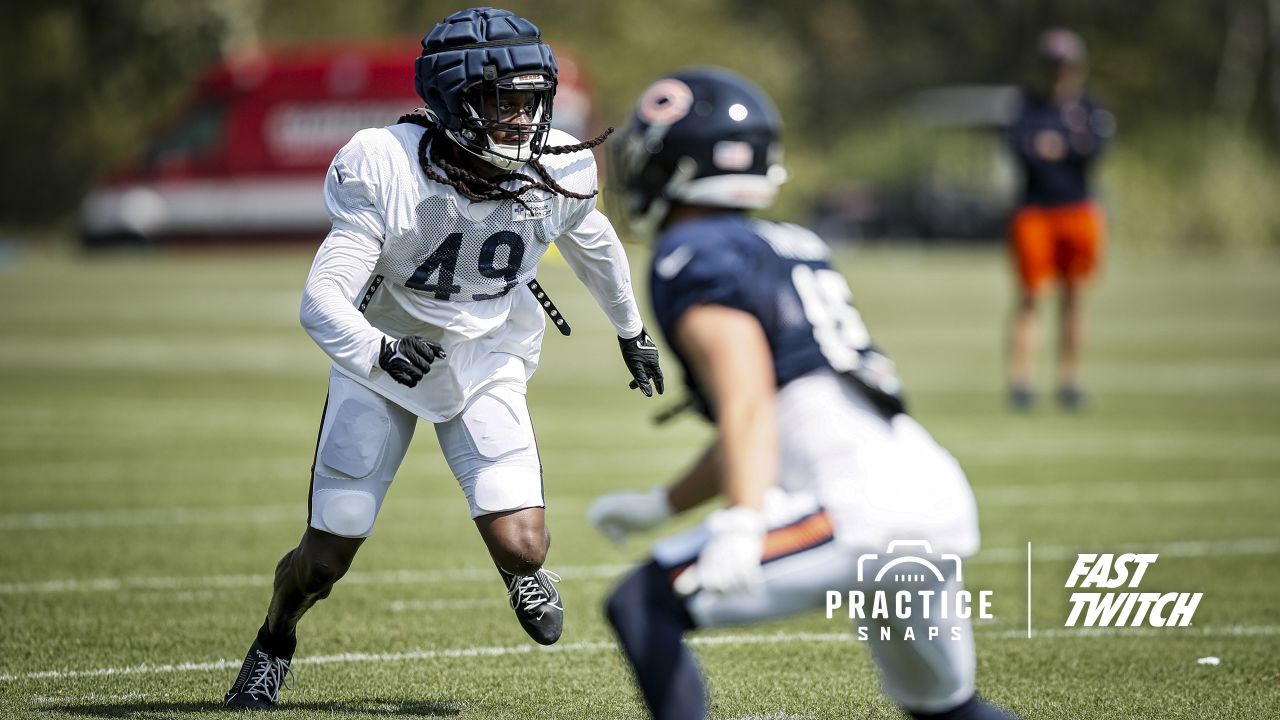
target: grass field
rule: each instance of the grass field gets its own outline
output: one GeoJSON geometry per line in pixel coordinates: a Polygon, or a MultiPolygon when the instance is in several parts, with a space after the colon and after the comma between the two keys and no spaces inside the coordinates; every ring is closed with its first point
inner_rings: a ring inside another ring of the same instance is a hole
{"type": "MultiPolygon", "coordinates": [[[[966,568],[969,587],[995,591],[995,620],[977,624],[980,690],[1026,718],[1277,718],[1280,705],[1280,264],[1206,262],[1113,268],[1091,301],[1094,319],[1087,380],[1096,402],[1083,416],[1063,415],[1047,402],[1026,418],[1004,410],[1000,364],[1008,283],[996,253],[903,253],[848,254],[842,260],[873,333],[898,361],[918,416],[965,464],[980,501],[984,549],[966,568]],[[1089,633],[1063,628],[1069,591],[1062,587],[1076,552],[1160,552],[1141,590],[1204,592],[1193,627],[1089,633]],[[1032,638],[1027,640],[1026,542],[1034,547],[1032,638]]],[[[308,470],[327,379],[327,361],[296,324],[297,302],[309,252],[11,261],[0,273],[0,715],[8,719],[218,717],[220,700],[263,616],[274,562],[297,540],[305,521],[308,470]]],[[[573,338],[550,335],[529,396],[544,459],[554,544],[548,566],[562,573],[568,625],[559,646],[543,652],[523,636],[429,431],[419,437],[352,574],[300,626],[296,690],[284,693],[278,718],[632,718],[643,712],[599,610],[604,592],[629,563],[644,557],[648,536],[619,552],[595,535],[582,519],[586,504],[602,491],[664,482],[689,461],[709,432],[690,417],[656,429],[649,416],[675,400],[647,401],[629,390],[609,327],[565,268],[549,261],[541,276],[575,326],[573,338]]],[[[846,623],[816,613],[781,623],[703,635],[696,649],[710,677],[717,718],[898,718],[878,693],[866,650],[850,639],[846,623]]]]}

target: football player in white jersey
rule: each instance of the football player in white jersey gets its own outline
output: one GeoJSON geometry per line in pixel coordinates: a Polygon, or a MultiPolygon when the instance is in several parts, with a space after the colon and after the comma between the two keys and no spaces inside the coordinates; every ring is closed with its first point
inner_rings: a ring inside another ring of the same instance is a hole
{"type": "Polygon", "coordinates": [[[607,599],[606,612],[652,717],[661,720],[701,720],[708,713],[705,689],[693,656],[681,640],[687,632],[833,609],[833,595],[871,649],[887,696],[916,720],[1008,720],[1006,715],[975,697],[973,636],[968,612],[982,612],[963,590],[961,560],[978,549],[977,515],[971,490],[958,463],[907,413],[893,364],[873,346],[844,278],[832,267],[826,244],[806,228],[752,219],[746,211],[770,205],[782,180],[780,121],[770,99],[746,79],[707,67],[661,78],[641,95],[630,123],[615,144],[610,166],[620,176],[612,192],[625,193],[630,215],[657,230],[650,279],[654,314],[683,368],[690,395],[717,430],[716,439],[688,472],[669,487],[605,495],[590,506],[587,517],[615,540],[722,495],[727,505],[693,530],[658,542],[650,561],[626,577],[607,599]]]}
{"type": "Polygon", "coordinates": [[[545,521],[541,466],[525,396],[526,384],[538,365],[546,312],[564,335],[569,327],[534,278],[538,262],[553,242],[616,329],[632,385],[648,396],[664,390],[657,350],[644,328],[634,299],[626,256],[608,220],[595,207],[597,176],[592,150],[608,133],[583,143],[550,127],[557,70],[554,56],[532,23],[505,10],[479,8],[451,14],[425,35],[414,81],[426,106],[388,127],[363,130],[337,153],[325,179],[325,197],[333,226],[315,258],[302,298],[301,324],[334,362],[312,470],[308,526],[299,544],[279,561],[267,616],[224,703],[230,707],[265,708],[275,705],[296,646],[295,623],[341,579],[373,524],[421,417],[433,424],[442,450],[470,505],[471,515],[505,583],[512,607],[527,633],[540,644],[553,644],[560,636],[564,613],[553,574],[542,568],[550,541],[545,521]]]}

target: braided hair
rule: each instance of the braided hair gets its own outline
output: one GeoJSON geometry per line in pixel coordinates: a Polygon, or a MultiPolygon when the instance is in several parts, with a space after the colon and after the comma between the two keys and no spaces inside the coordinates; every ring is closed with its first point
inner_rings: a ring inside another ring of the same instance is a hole
{"type": "MultiPolygon", "coordinates": [[[[439,150],[449,139],[440,125],[420,111],[401,115],[397,122],[415,124],[424,128],[418,147],[418,163],[429,179],[453,188],[461,195],[473,201],[510,199],[529,209],[521,196],[529,190],[537,189],[566,197],[585,200],[597,196],[598,190],[587,194],[573,192],[560,185],[536,158],[527,163],[542,177],[541,181],[521,172],[504,173],[486,178],[446,160],[439,150]],[[504,188],[502,184],[509,181],[517,181],[522,184],[513,189],[504,188]],[[432,161],[443,170],[443,175],[432,167],[432,161]]],[[[611,126],[601,134],[590,140],[571,145],[545,147],[542,152],[546,154],[567,154],[591,149],[603,143],[615,129],[611,126]]]]}

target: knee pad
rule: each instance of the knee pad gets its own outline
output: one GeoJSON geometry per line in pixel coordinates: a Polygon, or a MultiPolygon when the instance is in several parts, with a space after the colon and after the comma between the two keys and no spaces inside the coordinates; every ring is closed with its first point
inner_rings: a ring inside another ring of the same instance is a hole
{"type": "Polygon", "coordinates": [[[372,493],[358,490],[342,489],[318,489],[313,493],[311,526],[335,535],[346,537],[364,537],[370,535],[378,510],[378,502],[372,493]]]}
{"type": "Polygon", "coordinates": [[[478,397],[463,413],[461,419],[478,457],[473,458],[472,501],[477,510],[488,514],[543,505],[541,469],[535,452],[528,452],[534,442],[530,424],[521,397],[509,397],[513,392],[500,387],[478,397]]]}
{"type": "Polygon", "coordinates": [[[313,471],[309,525],[318,529],[341,537],[365,537],[371,534],[376,516],[412,435],[412,427],[397,419],[397,429],[393,434],[393,418],[387,407],[368,397],[372,393],[347,380],[342,394],[331,390],[331,399],[336,400],[327,413],[313,471]]]}
{"type": "Polygon", "coordinates": [[[356,479],[368,477],[377,469],[382,458],[390,432],[390,422],[386,414],[374,406],[355,398],[344,399],[337,409],[334,422],[319,453],[319,460],[324,466],[356,479]]]}
{"type": "Polygon", "coordinates": [[[469,484],[464,480],[464,491],[470,483],[473,509],[473,516],[544,506],[544,498],[542,486],[542,476],[539,469],[530,467],[493,467],[476,474],[469,484]]]}
{"type": "Polygon", "coordinates": [[[544,506],[541,465],[524,397],[519,391],[504,385],[482,391],[455,419],[437,425],[437,432],[450,467],[467,497],[473,518],[488,514],[544,506]]]}
{"type": "Polygon", "coordinates": [[[476,450],[481,457],[490,461],[499,460],[529,447],[533,442],[533,435],[523,396],[505,387],[499,387],[490,390],[476,398],[461,414],[461,419],[476,450]]]}

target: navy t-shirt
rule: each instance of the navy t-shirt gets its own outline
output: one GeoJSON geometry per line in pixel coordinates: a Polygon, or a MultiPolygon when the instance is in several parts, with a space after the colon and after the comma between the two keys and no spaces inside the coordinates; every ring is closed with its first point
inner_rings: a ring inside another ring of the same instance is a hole
{"type": "Polygon", "coordinates": [[[651,300],[661,331],[681,362],[688,387],[703,408],[707,406],[703,394],[695,384],[686,360],[673,340],[676,323],[686,310],[698,305],[720,305],[748,312],[759,321],[770,347],[778,387],[825,365],[845,374],[858,368],[871,344],[861,317],[854,307],[847,282],[830,264],[828,246],[812,232],[799,226],[751,219],[740,213],[728,212],[678,223],[658,237],[650,268],[651,300]]]}
{"type": "Polygon", "coordinates": [[[1038,94],[1024,93],[1021,109],[1010,131],[1009,141],[1023,176],[1021,205],[1053,206],[1077,203],[1090,198],[1089,173],[1093,162],[1101,153],[1114,131],[1114,116],[1087,97],[1058,105],[1038,94]]]}

